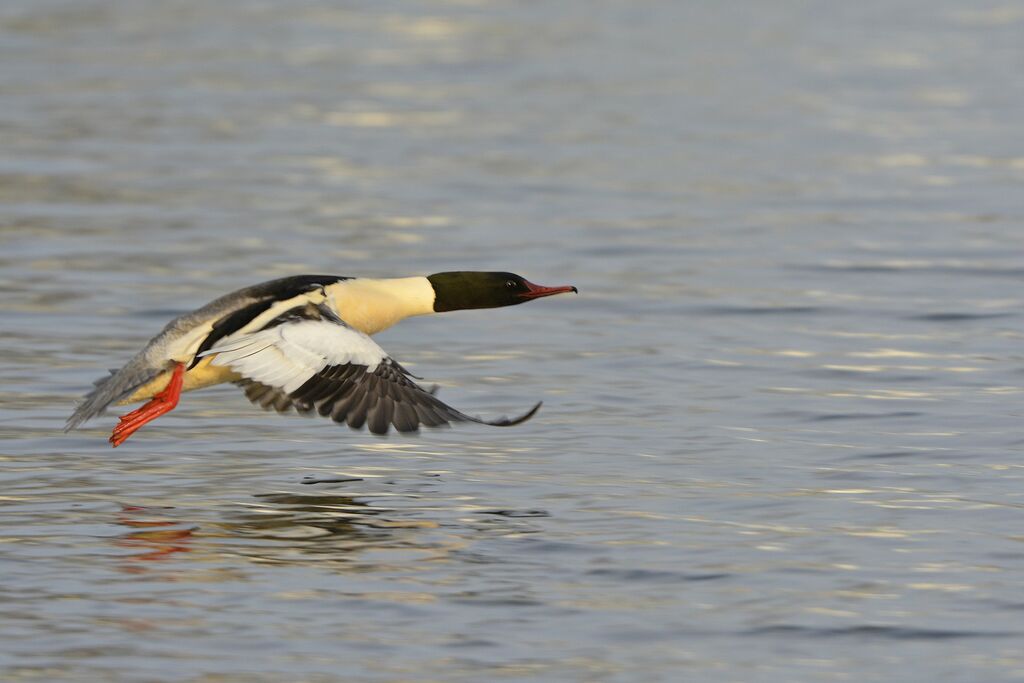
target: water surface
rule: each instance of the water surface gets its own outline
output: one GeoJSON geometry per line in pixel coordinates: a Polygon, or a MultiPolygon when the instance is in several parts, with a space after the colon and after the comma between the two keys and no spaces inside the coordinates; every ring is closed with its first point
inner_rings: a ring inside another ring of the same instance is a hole
{"type": "Polygon", "coordinates": [[[999,3],[664,3],[166,2],[15,0],[0,7],[0,501],[0,678],[51,681],[771,681],[1016,680],[1024,677],[1021,309],[1024,155],[1020,118],[1023,12],[999,3]],[[462,410],[493,417],[546,401],[536,419],[510,431],[471,426],[385,440],[312,419],[263,415],[232,386],[186,395],[180,407],[113,451],[106,443],[113,417],[66,435],[60,426],[91,381],[126,359],[171,317],[251,282],[304,272],[397,277],[455,269],[510,269],[542,284],[576,284],[582,293],[514,308],[408,320],[377,340],[462,410]]]}

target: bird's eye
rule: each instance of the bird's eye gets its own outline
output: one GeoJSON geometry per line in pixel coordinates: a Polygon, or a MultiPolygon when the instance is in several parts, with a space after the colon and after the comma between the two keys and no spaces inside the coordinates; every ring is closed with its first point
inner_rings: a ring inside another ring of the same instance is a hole
{"type": "Polygon", "coordinates": [[[507,280],[505,284],[507,288],[511,289],[515,289],[518,288],[518,284],[516,281],[512,280],[507,280]]]}

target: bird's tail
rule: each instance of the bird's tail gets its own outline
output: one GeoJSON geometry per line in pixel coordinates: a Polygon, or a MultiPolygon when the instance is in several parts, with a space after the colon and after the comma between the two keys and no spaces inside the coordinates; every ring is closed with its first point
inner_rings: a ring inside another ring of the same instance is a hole
{"type": "Polygon", "coordinates": [[[94,381],[95,387],[84,399],[68,419],[64,428],[65,432],[72,430],[88,420],[103,414],[108,406],[128,397],[138,389],[154,379],[168,368],[154,367],[148,363],[141,353],[119,370],[111,370],[109,375],[94,381]]]}

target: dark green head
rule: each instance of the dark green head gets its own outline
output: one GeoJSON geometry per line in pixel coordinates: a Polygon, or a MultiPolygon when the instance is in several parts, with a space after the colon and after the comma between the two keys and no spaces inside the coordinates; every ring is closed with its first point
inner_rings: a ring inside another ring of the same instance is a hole
{"type": "Polygon", "coordinates": [[[435,292],[434,311],[440,312],[469,309],[492,308],[520,304],[534,299],[565,292],[577,292],[574,286],[546,287],[535,285],[516,274],[503,272],[455,271],[434,274],[427,277],[435,292]]]}

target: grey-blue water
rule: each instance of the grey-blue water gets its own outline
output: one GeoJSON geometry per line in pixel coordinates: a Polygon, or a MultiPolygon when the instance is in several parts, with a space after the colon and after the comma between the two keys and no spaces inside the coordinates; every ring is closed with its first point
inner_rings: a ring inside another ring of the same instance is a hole
{"type": "Polygon", "coordinates": [[[1001,681],[1024,679],[1024,132],[1024,9],[1012,2],[443,2],[6,0],[0,10],[0,679],[16,681],[361,682],[436,681],[1001,681]],[[517,307],[406,320],[377,341],[456,406],[491,418],[546,401],[535,420],[511,430],[470,426],[382,440],[323,421],[259,412],[231,385],[186,395],[180,406],[113,451],[106,442],[113,415],[67,435],[60,430],[76,399],[176,315],[241,286],[297,272],[400,277],[453,269],[510,269],[542,284],[577,284],[581,293],[517,307]]]}

